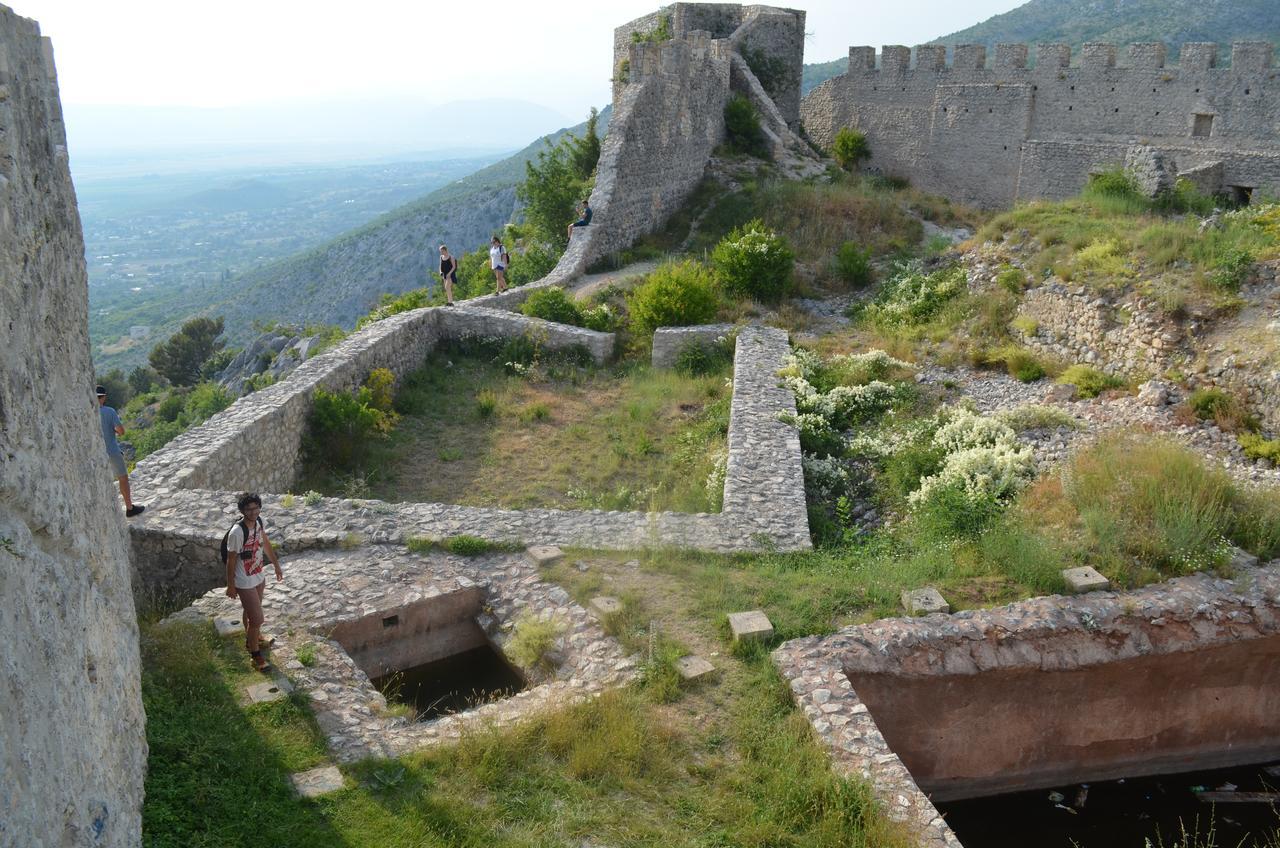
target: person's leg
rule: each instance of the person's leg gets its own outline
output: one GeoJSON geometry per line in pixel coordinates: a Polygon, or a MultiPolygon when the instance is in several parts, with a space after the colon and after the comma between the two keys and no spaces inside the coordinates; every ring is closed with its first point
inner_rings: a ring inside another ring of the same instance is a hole
{"type": "Polygon", "coordinates": [[[246,647],[250,654],[254,656],[255,666],[259,666],[260,657],[256,656],[260,650],[259,637],[264,617],[262,609],[262,589],[261,585],[251,589],[238,589],[237,594],[241,602],[244,613],[244,623],[246,634],[246,647]]]}
{"type": "Polygon", "coordinates": [[[497,290],[500,294],[505,291],[507,287],[505,276],[505,269],[496,269],[497,285],[497,290]]]}
{"type": "Polygon", "coordinates": [[[446,300],[447,304],[452,305],[454,301],[453,284],[451,278],[445,278],[444,282],[444,286],[446,294],[446,300]]]}
{"type": "Polygon", "coordinates": [[[120,492],[124,501],[126,511],[132,510],[133,504],[131,497],[131,491],[127,473],[117,478],[120,492]]]}

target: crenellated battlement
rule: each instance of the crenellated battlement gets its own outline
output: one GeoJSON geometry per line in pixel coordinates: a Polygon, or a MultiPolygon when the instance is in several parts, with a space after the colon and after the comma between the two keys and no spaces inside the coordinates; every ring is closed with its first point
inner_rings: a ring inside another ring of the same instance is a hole
{"type": "Polygon", "coordinates": [[[1230,67],[1219,66],[1220,47],[1215,43],[1187,43],[1183,45],[1176,66],[1169,66],[1167,45],[1160,43],[1133,43],[1122,48],[1111,43],[1086,43],[1076,58],[1069,44],[1046,43],[1034,45],[1020,44],[998,44],[992,57],[984,45],[964,44],[951,46],[936,44],[919,45],[914,48],[898,45],[884,45],[878,54],[873,46],[853,46],[849,48],[848,70],[849,74],[926,72],[1027,71],[1051,73],[1075,68],[1084,71],[1163,70],[1167,68],[1191,72],[1215,71],[1236,77],[1252,73],[1264,73],[1273,69],[1274,47],[1270,42],[1237,42],[1232,45],[1230,67]]]}

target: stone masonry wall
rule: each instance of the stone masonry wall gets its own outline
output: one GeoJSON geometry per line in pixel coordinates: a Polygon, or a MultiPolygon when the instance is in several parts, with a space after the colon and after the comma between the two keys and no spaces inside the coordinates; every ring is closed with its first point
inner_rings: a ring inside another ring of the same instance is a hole
{"type": "MultiPolygon", "coordinates": [[[[790,348],[784,330],[745,326],[737,336],[723,511],[717,514],[653,513],[589,510],[512,510],[441,504],[400,503],[324,498],[318,504],[285,506],[279,494],[264,494],[264,519],[273,539],[287,555],[349,542],[349,536],[375,543],[402,543],[413,536],[447,537],[465,533],[496,541],[617,549],[675,546],[719,552],[767,549],[804,550],[810,547],[798,434],[778,416],[795,411],[794,397],[776,377],[790,348]]],[[[138,593],[142,598],[193,599],[226,579],[216,556],[219,540],[235,519],[235,481],[220,483],[221,490],[185,488],[171,474],[138,481],[154,496],[156,505],[132,524],[133,556],[139,572],[138,593]]],[[[207,422],[222,432],[239,425],[229,409],[207,422]]],[[[191,467],[193,454],[152,469],[191,467]]],[[[199,452],[198,442],[177,450],[199,452]]],[[[290,447],[277,449],[286,456],[290,447]]]]}
{"type": "Polygon", "coordinates": [[[141,700],[137,626],[130,586],[127,534],[119,496],[114,493],[98,421],[87,327],[88,301],[83,239],[71,179],[51,47],[34,23],[0,6],[0,334],[5,342],[0,348],[0,638],[5,643],[0,669],[0,844],[18,846],[135,846],[140,843],[142,790],[147,749],[141,700]]]}
{"type": "Polygon", "coordinates": [[[1139,141],[1160,151],[1183,172],[1196,172],[1221,163],[1221,190],[1242,187],[1280,194],[1280,91],[1272,82],[1272,45],[1264,43],[1236,43],[1230,68],[1217,68],[1218,45],[1186,44],[1177,66],[1168,65],[1163,44],[1132,44],[1128,49],[1127,66],[1121,66],[1113,45],[1086,44],[1079,65],[1073,67],[1068,45],[1038,44],[1035,66],[1030,67],[1027,45],[999,45],[991,58],[983,46],[957,45],[949,66],[944,45],[918,46],[914,52],[903,46],[884,46],[878,60],[872,47],[851,47],[848,72],[815,88],[801,103],[802,120],[811,138],[827,147],[840,127],[856,127],[867,134],[872,153],[870,168],[907,177],[924,190],[983,206],[1004,206],[1020,199],[1069,196],[1081,190],[1089,171],[1105,165],[1123,165],[1126,149],[1139,141]]]}

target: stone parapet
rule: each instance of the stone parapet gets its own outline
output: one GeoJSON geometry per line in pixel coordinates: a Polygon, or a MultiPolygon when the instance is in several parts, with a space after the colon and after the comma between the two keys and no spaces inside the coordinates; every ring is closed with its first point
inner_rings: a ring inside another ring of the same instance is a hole
{"type": "Polygon", "coordinates": [[[713,345],[722,340],[727,342],[734,332],[734,326],[729,324],[714,324],[685,327],[668,327],[658,328],[654,334],[651,353],[651,365],[656,368],[669,368],[674,366],[681,352],[690,345],[713,345]]]}

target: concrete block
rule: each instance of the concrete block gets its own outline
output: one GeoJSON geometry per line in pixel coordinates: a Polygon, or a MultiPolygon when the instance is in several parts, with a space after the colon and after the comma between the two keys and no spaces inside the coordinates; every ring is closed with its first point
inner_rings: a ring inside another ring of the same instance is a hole
{"type": "Polygon", "coordinates": [[[1110,585],[1109,580],[1093,568],[1088,566],[1064,569],[1061,573],[1070,593],[1078,594],[1109,589],[1110,585]]]}
{"type": "Polygon", "coordinates": [[[214,619],[214,625],[218,636],[225,637],[244,634],[244,627],[240,617],[219,617],[214,619]]]}
{"type": "Polygon", "coordinates": [[[683,680],[694,681],[705,678],[717,671],[714,666],[704,658],[694,655],[688,655],[677,660],[675,664],[677,672],[683,680]]]}
{"type": "Polygon", "coordinates": [[[329,765],[315,768],[308,771],[291,775],[291,780],[296,791],[302,798],[314,798],[344,789],[344,780],[342,774],[336,766],[329,765]]]}
{"type": "Polygon", "coordinates": [[[623,607],[621,601],[614,597],[608,596],[599,596],[589,600],[589,606],[592,612],[600,618],[621,612],[623,607]]]}
{"type": "Polygon", "coordinates": [[[542,566],[551,564],[559,560],[563,556],[563,552],[558,546],[550,545],[543,546],[533,546],[528,548],[525,553],[526,560],[536,566],[542,566]]]}
{"type": "Polygon", "coordinates": [[[927,615],[935,613],[950,613],[951,609],[949,604],[935,587],[925,587],[920,589],[910,590],[904,590],[901,594],[901,603],[909,615],[927,615]]]}
{"type": "Polygon", "coordinates": [[[281,677],[252,684],[246,687],[246,692],[248,699],[251,704],[269,703],[286,698],[293,688],[287,680],[281,677]]]}
{"type": "Polygon", "coordinates": [[[751,639],[764,640],[770,638],[774,634],[774,629],[770,621],[762,610],[745,611],[728,615],[734,643],[751,639]]]}

